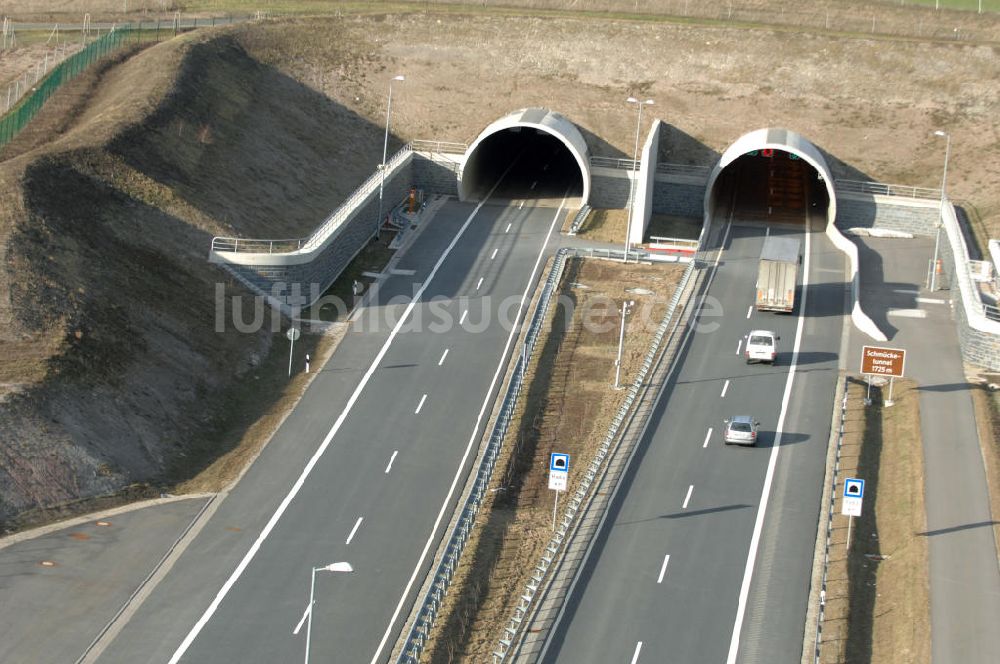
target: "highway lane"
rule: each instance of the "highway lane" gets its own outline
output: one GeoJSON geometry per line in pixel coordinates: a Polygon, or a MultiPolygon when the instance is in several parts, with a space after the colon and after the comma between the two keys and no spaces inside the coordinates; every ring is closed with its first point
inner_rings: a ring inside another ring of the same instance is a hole
{"type": "Polygon", "coordinates": [[[556,208],[483,206],[428,283],[441,252],[464,225],[473,206],[450,202],[442,208],[396,267],[401,273],[382,282],[379,303],[366,309],[331,360],[255,464],[106,651],[101,661],[255,662],[294,661],[305,653],[303,619],[309,595],[309,568],[345,559],[355,567],[355,574],[319,574],[311,648],[316,661],[368,662],[376,654],[384,661],[430,560],[432,529],[451,512],[442,508],[456,476],[466,472],[473,453],[469,451],[509,333],[498,321],[497,308],[516,309],[558,217],[556,208]],[[390,326],[406,306],[391,299],[411,295],[417,283],[428,286],[416,308],[422,325],[402,328],[371,372],[367,368],[388,338],[390,326]],[[352,385],[368,380],[306,480],[276,522],[272,516],[351,399],[352,385]],[[204,613],[216,598],[214,613],[204,613]],[[259,537],[272,524],[265,540],[259,537]]]}
{"type": "MultiPolygon", "coordinates": [[[[735,225],[689,342],[619,490],[542,660],[548,662],[610,661],[695,663],[727,661],[756,518],[777,429],[798,318],[757,312],[750,308],[764,228],[735,225]],[[742,335],[754,326],[776,330],[782,338],[778,366],[747,366],[737,353],[742,335]],[[749,413],[761,421],[761,445],[755,449],[725,448],[720,438],[724,417],[749,413]]],[[[739,662],[799,661],[832,400],[841,323],[837,317],[843,302],[842,262],[817,232],[809,237],[824,258],[810,270],[821,284],[816,307],[809,302],[801,357],[809,363],[798,368],[772,480],[768,518],[763,524],[753,584],[748,585],[745,622],[741,625],[739,662]]],[[[777,227],[771,233],[796,233],[791,227],[777,227]]]]}

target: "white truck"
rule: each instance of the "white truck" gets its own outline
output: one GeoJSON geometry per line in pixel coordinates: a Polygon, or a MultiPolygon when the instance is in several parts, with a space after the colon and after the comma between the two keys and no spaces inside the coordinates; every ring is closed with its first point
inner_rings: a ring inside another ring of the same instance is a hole
{"type": "Polygon", "coordinates": [[[755,304],[758,310],[765,311],[791,312],[794,308],[797,271],[799,261],[800,241],[796,238],[770,235],[765,240],[759,262],[755,304]]]}

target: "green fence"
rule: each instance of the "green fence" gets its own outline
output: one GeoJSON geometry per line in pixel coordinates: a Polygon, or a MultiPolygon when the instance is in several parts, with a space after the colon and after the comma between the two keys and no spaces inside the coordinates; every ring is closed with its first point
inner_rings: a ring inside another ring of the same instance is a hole
{"type": "Polygon", "coordinates": [[[63,84],[71,80],[96,61],[127,44],[136,43],[142,39],[155,39],[154,33],[128,27],[115,29],[100,37],[50,70],[0,121],[0,148],[10,142],[35,116],[49,97],[63,84]]]}

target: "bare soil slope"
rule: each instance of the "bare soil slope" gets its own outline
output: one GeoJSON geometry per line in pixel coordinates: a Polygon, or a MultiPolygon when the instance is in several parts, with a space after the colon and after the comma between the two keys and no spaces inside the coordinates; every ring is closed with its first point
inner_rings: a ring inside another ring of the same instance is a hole
{"type": "Polygon", "coordinates": [[[230,447],[250,374],[265,358],[275,332],[237,333],[227,308],[219,310],[215,282],[225,284],[224,274],[205,260],[212,234],[291,237],[305,234],[357,185],[380,155],[381,129],[250,56],[234,35],[202,33],[156,45],[102,65],[61,91],[28,129],[3,151],[0,166],[0,245],[4,260],[0,283],[0,519],[115,491],[138,481],[161,485],[188,477],[230,447]]]}

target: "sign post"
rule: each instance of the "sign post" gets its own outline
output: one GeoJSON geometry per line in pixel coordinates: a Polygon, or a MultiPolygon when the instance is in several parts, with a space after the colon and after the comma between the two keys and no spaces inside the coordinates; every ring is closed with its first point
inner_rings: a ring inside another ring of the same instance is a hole
{"type": "Polygon", "coordinates": [[[893,383],[894,377],[904,377],[906,351],[902,349],[885,348],[869,346],[863,346],[861,365],[861,373],[868,376],[869,390],[866,404],[870,403],[870,375],[889,376],[889,396],[883,404],[887,407],[891,407],[894,403],[892,399],[893,383]]]}
{"type": "Polygon", "coordinates": [[[849,521],[846,548],[849,551],[853,517],[861,515],[865,480],[856,478],[845,478],[844,491],[842,501],[842,515],[848,515],[849,521]]]}
{"type": "Polygon", "coordinates": [[[555,528],[559,493],[566,490],[568,481],[568,471],[570,458],[570,454],[558,453],[550,453],[550,462],[549,489],[556,491],[553,513],[552,529],[554,532],[555,528]]]}
{"type": "Polygon", "coordinates": [[[296,340],[300,337],[300,329],[294,326],[289,328],[286,334],[287,338],[290,340],[290,352],[288,372],[288,376],[291,377],[294,342],[296,340]]]}

